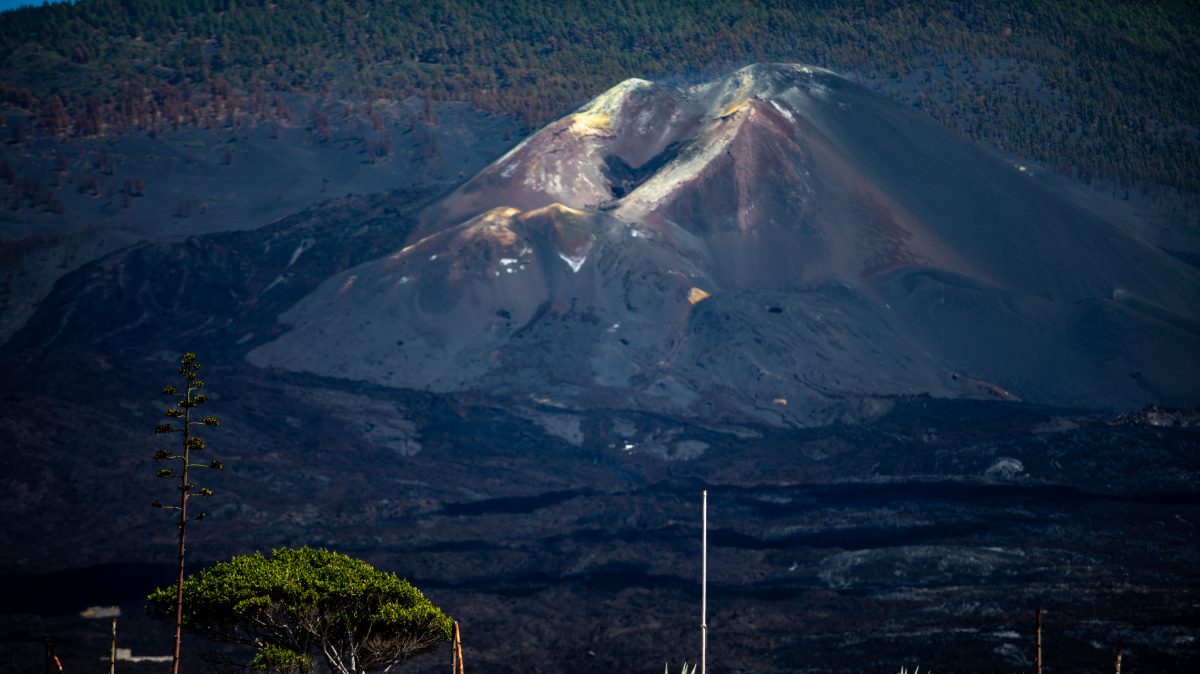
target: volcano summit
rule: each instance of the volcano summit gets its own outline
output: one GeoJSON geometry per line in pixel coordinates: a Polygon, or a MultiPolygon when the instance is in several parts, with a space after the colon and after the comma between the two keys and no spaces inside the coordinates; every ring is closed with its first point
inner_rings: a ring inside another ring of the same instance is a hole
{"type": "Polygon", "coordinates": [[[279,317],[289,331],[248,353],[249,362],[396,387],[528,397],[575,409],[594,407],[636,409],[694,418],[803,426],[871,418],[908,396],[1001,398],[1100,409],[1200,404],[1200,281],[1196,269],[1062,199],[1013,166],[909,109],[827,71],[794,65],[758,65],[686,90],[629,79],[536,133],[423,213],[405,248],[337,274],[279,317]]]}

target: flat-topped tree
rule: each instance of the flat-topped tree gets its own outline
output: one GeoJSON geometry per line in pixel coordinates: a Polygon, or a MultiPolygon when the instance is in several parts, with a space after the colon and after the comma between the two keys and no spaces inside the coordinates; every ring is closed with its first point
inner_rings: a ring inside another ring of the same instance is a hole
{"type": "Polygon", "coordinates": [[[214,653],[212,663],[229,670],[249,669],[266,674],[307,674],[316,671],[315,658],[321,658],[332,674],[387,673],[450,640],[453,621],[409,583],[396,575],[378,570],[363,561],[330,551],[307,548],[274,550],[270,558],[261,554],[241,555],[190,576],[180,586],[158,590],[148,597],[150,614],[159,620],[170,620],[176,597],[183,596],[183,629],[208,640],[251,646],[258,652],[250,663],[229,661],[214,653]]]}
{"type": "MultiPolygon", "coordinates": [[[[182,420],[182,428],[176,428],[169,423],[156,426],[155,434],[182,433],[182,447],[180,455],[168,450],[159,450],[154,454],[155,461],[182,461],[179,473],[169,469],[159,469],[156,474],[160,478],[179,478],[180,506],[164,506],[158,499],[152,502],[152,507],[178,510],[179,543],[178,562],[178,581],[175,602],[175,634],[172,673],[178,674],[181,636],[186,523],[205,518],[205,512],[188,519],[187,508],[189,498],[196,495],[209,497],[214,493],[204,486],[198,490],[189,481],[189,469],[194,468],[224,469],[220,461],[214,460],[207,464],[192,462],[192,453],[206,451],[206,445],[202,439],[190,431],[193,426],[219,426],[219,421],[215,417],[205,416],[199,421],[192,421],[191,411],[208,400],[207,394],[194,393],[204,387],[204,382],[197,379],[200,366],[194,353],[185,353],[177,371],[184,379],[185,391],[177,406],[166,411],[165,417],[182,420]]],[[[161,393],[166,396],[180,395],[175,386],[167,385],[161,393]]]]}

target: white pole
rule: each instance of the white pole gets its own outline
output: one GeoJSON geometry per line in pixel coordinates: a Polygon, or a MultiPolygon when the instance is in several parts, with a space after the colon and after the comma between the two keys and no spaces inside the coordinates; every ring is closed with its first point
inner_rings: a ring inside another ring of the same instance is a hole
{"type": "Polygon", "coordinates": [[[702,626],[701,674],[706,674],[706,657],[707,635],[706,609],[707,593],[707,490],[703,490],[702,517],[702,626]]]}

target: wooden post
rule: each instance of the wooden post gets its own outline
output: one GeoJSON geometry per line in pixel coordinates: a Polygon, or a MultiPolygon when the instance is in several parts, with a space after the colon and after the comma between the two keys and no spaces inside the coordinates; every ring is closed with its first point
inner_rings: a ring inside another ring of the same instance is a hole
{"type": "Polygon", "coordinates": [[[53,674],[51,663],[53,662],[59,674],[64,674],[64,671],[61,662],[54,651],[51,641],[48,637],[46,640],[46,655],[45,666],[46,674],[53,674]]]}
{"type": "Polygon", "coordinates": [[[116,618],[112,618],[111,627],[110,662],[109,674],[115,674],[116,644],[116,618]]]}
{"type": "Polygon", "coordinates": [[[704,490],[702,496],[702,626],[701,674],[706,674],[706,657],[707,635],[706,609],[707,589],[707,490],[704,490]]]}
{"type": "Polygon", "coordinates": [[[458,672],[455,674],[464,674],[465,670],[463,660],[461,648],[461,640],[458,621],[454,621],[454,644],[458,667],[458,672]]]}
{"type": "Polygon", "coordinates": [[[1036,674],[1042,674],[1042,611],[1039,607],[1035,612],[1036,628],[1036,656],[1035,660],[1036,666],[1036,674]]]}
{"type": "Polygon", "coordinates": [[[1115,662],[1115,674],[1120,674],[1121,670],[1122,654],[1122,649],[1118,649],[1116,653],[1115,662]]]}

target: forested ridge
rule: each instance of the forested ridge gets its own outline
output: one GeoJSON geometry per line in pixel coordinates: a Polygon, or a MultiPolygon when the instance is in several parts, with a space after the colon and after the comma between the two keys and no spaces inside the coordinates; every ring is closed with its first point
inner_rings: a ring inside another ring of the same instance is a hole
{"type": "Polygon", "coordinates": [[[1200,1],[1182,0],[1153,3],[1100,0],[981,2],[866,0],[856,2],[765,0],[517,0],[495,3],[460,0],[83,0],[0,13],[0,65],[10,82],[1,92],[6,104],[35,112],[46,133],[90,135],[112,128],[221,123],[241,109],[272,115],[278,102],[271,93],[287,91],[376,100],[383,98],[468,101],[485,110],[510,113],[531,129],[628,77],[682,81],[761,61],[801,61],[846,73],[921,109],[969,137],[1086,177],[1101,177],[1125,185],[1163,185],[1200,193],[1200,1]]]}

